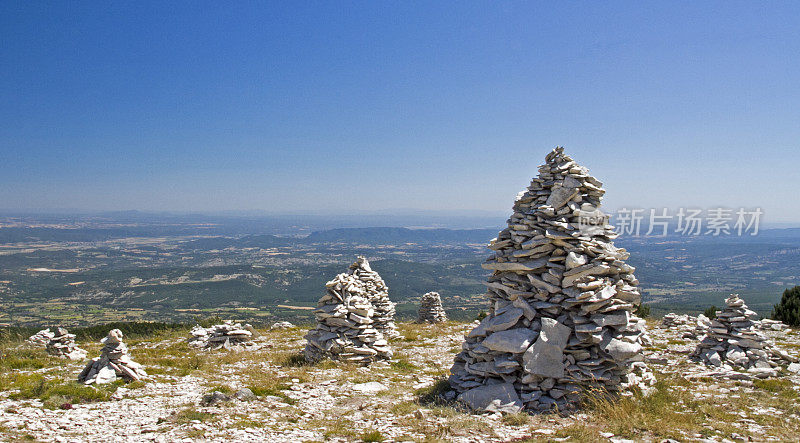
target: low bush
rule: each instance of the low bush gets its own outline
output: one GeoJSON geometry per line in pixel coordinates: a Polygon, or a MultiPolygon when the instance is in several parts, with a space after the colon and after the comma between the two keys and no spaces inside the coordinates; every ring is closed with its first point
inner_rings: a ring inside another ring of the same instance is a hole
{"type": "Polygon", "coordinates": [[[382,442],[386,439],[381,432],[373,429],[370,429],[363,432],[360,437],[363,442],[382,442]]]}
{"type": "Polygon", "coordinates": [[[785,290],[779,303],[774,306],[771,316],[772,319],[778,320],[790,326],[800,326],[800,286],[796,286],[792,288],[785,290]]]}

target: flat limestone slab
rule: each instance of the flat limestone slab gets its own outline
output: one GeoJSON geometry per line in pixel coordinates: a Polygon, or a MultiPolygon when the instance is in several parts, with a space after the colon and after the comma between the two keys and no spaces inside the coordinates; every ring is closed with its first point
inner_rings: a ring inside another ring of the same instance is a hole
{"type": "Polygon", "coordinates": [[[488,409],[497,410],[501,410],[509,412],[516,412],[522,409],[522,403],[516,392],[512,383],[497,384],[480,386],[466,391],[459,395],[458,399],[475,411],[484,411],[488,409]]]}

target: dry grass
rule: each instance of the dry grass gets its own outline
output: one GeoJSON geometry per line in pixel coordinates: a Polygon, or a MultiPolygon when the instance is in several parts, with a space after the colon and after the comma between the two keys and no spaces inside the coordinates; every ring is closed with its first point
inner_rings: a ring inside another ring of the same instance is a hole
{"type": "MultiPolygon", "coordinates": [[[[393,420],[403,439],[435,442],[478,436],[488,440],[510,432],[530,436],[518,441],[540,441],[555,438],[567,438],[571,441],[608,441],[599,434],[605,432],[638,441],[671,438],[681,441],[704,437],[720,440],[736,433],[746,438],[800,441],[799,392],[789,380],[782,379],[747,382],[728,382],[709,378],[687,381],[679,375],[689,362],[670,367],[671,374],[661,374],[654,395],[625,397],[614,401],[600,395],[588,396],[579,419],[574,416],[511,414],[498,421],[467,413],[455,404],[443,401],[442,395],[450,389],[446,381],[450,357],[431,353],[431,346],[441,346],[440,353],[450,355],[458,350],[455,338],[441,339],[456,334],[464,326],[456,323],[441,325],[399,323],[401,337],[393,342],[395,357],[389,363],[365,367],[327,360],[313,364],[306,362],[301,353],[304,330],[296,329],[263,332],[263,342],[272,346],[253,352],[201,351],[188,346],[185,341],[189,331],[167,331],[150,340],[130,340],[131,355],[160,383],[170,383],[177,377],[188,375],[202,378],[207,389],[231,393],[245,386],[261,399],[251,403],[250,415],[242,415],[234,410],[217,413],[238,428],[266,428],[275,433],[295,428],[319,430],[325,439],[376,441],[390,437],[368,427],[372,420],[393,420]],[[304,413],[290,387],[298,383],[311,387],[324,382],[330,382],[333,407],[325,415],[304,413]],[[390,388],[373,396],[348,393],[341,386],[377,380],[390,388]],[[764,427],[763,431],[752,433],[741,419],[752,420],[764,427]],[[534,430],[541,427],[558,430],[554,435],[538,434],[534,430]],[[266,425],[257,418],[263,413],[275,419],[266,425]],[[415,390],[417,383],[429,383],[432,375],[436,381],[426,388],[415,390]],[[279,403],[263,400],[266,396],[279,397],[279,403]],[[355,412],[361,416],[357,421],[350,414],[355,412]]],[[[40,399],[49,407],[56,407],[59,402],[87,402],[107,399],[119,383],[96,390],[71,382],[79,364],[49,357],[43,350],[19,347],[20,342],[0,344],[0,389],[20,399],[40,399]]],[[[196,420],[207,423],[216,419],[191,405],[183,405],[167,421],[178,426],[196,420]]],[[[16,430],[0,430],[0,439],[21,439],[16,430]]],[[[92,357],[100,349],[97,343],[79,343],[92,357]]],[[[131,388],[142,387],[143,383],[125,385],[131,388]]]]}

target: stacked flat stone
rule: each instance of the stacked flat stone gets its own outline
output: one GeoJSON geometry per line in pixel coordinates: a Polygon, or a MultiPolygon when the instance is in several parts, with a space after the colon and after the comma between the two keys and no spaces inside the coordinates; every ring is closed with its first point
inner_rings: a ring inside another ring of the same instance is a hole
{"type": "Polygon", "coordinates": [[[694,318],[692,316],[684,314],[685,315],[681,315],[674,313],[669,313],[664,315],[658,326],[659,328],[666,329],[676,329],[694,322],[694,318]]]}
{"type": "Polygon", "coordinates": [[[188,340],[190,346],[210,350],[217,350],[221,349],[232,350],[257,350],[260,346],[252,338],[258,334],[250,324],[243,325],[229,320],[223,323],[206,328],[196,325],[190,332],[191,335],[188,340]]]}
{"type": "Polygon", "coordinates": [[[112,329],[108,335],[100,341],[104,346],[102,349],[100,357],[93,358],[86,366],[78,377],[78,381],[88,385],[95,383],[98,384],[105,384],[113,382],[119,377],[127,382],[139,380],[147,376],[142,366],[132,360],[128,353],[127,346],[122,342],[123,334],[119,329],[112,329]]]}
{"type": "Polygon", "coordinates": [[[785,324],[778,320],[766,319],[762,319],[762,320],[755,322],[757,327],[762,330],[767,331],[783,331],[788,329],[788,325],[785,324]]]}
{"type": "Polygon", "coordinates": [[[419,309],[417,322],[422,323],[439,323],[447,321],[447,316],[444,310],[439,293],[435,292],[428,292],[422,296],[419,309]]]}
{"type": "Polygon", "coordinates": [[[450,384],[459,394],[459,399],[475,410],[514,412],[523,408],[530,411],[563,410],[576,407],[585,388],[598,388],[611,394],[624,393],[626,388],[636,385],[646,390],[655,380],[643,361],[642,344],[645,322],[631,314],[641,300],[633,268],[625,263],[629,255],[625,250],[615,247],[612,241],[616,236],[606,217],[598,209],[603,193],[602,184],[563,152],[563,148],[557,148],[549,154],[528,188],[517,197],[508,225],[488,247],[496,252],[482,267],[494,271],[487,284],[491,304],[489,315],[468,334],[451,370],[450,384]]]}
{"type": "Polygon", "coordinates": [[[50,355],[71,360],[81,360],[86,358],[87,352],[76,345],[75,340],[76,335],[68,333],[66,329],[59,327],[56,331],[51,339],[46,346],[47,353],[50,355]]]}
{"type": "Polygon", "coordinates": [[[53,337],[54,333],[48,328],[39,331],[28,338],[28,342],[32,343],[32,344],[45,347],[53,337]]]}
{"type": "Polygon", "coordinates": [[[280,330],[293,328],[296,326],[291,323],[292,322],[284,321],[278,321],[273,324],[270,328],[270,330],[280,330]]]}
{"type": "Polygon", "coordinates": [[[356,261],[349,267],[349,273],[362,282],[365,288],[368,297],[373,307],[373,327],[383,334],[387,338],[397,337],[399,335],[394,321],[395,313],[395,304],[389,299],[388,292],[388,287],[378,273],[372,270],[368,261],[365,257],[359,256],[356,261]]]}
{"type": "Polygon", "coordinates": [[[366,264],[355,268],[351,266],[348,272],[340,274],[326,284],[326,293],[319,301],[315,314],[317,325],[305,336],[307,343],[303,354],[310,361],[318,361],[326,358],[363,364],[368,364],[378,360],[391,358],[392,352],[385,337],[375,326],[373,319],[375,315],[374,308],[369,297],[375,286],[375,279],[364,279],[361,270],[365,265],[368,272],[370,265],[366,264]]]}
{"type": "Polygon", "coordinates": [[[683,339],[699,339],[705,335],[712,321],[702,313],[696,317],[686,314],[680,315],[673,313],[664,315],[658,327],[662,329],[669,329],[677,332],[683,339]]]}
{"type": "Polygon", "coordinates": [[[748,308],[746,304],[736,293],[725,300],[726,307],[717,313],[717,318],[712,321],[707,335],[698,345],[692,354],[692,357],[708,365],[728,370],[741,369],[751,372],[758,378],[776,376],[778,366],[798,361],[784,352],[774,347],[771,341],[759,331],[756,322],[751,318],[757,314],[748,308]]]}
{"type": "Polygon", "coordinates": [[[694,327],[693,329],[685,331],[682,338],[690,338],[695,340],[704,338],[707,334],[711,326],[711,321],[708,317],[703,314],[699,314],[695,320],[694,327]]]}

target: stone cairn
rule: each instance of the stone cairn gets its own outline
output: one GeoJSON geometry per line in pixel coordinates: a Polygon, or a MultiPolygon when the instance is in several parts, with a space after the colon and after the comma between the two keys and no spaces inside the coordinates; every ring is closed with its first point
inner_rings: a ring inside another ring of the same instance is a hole
{"type": "Polygon", "coordinates": [[[604,214],[598,210],[604,192],[601,182],[589,175],[587,169],[577,164],[559,147],[546,156],[546,164],[539,168],[539,175],[517,198],[508,225],[488,247],[495,252],[482,268],[495,271],[488,281],[488,296],[492,303],[487,317],[466,336],[462,352],[456,356],[449,381],[461,401],[476,411],[514,412],[524,408],[530,411],[564,410],[576,407],[583,391],[590,389],[612,394],[625,393],[625,389],[635,385],[646,390],[656,381],[643,361],[641,341],[646,323],[632,314],[640,299],[633,267],[624,262],[630,254],[614,246],[612,240],[617,237],[604,214]]]}
{"type": "Polygon", "coordinates": [[[428,292],[422,296],[417,321],[419,323],[439,323],[447,321],[447,315],[443,308],[439,293],[435,292],[428,292]]]}
{"type": "Polygon", "coordinates": [[[28,338],[27,341],[32,344],[44,347],[47,345],[54,336],[54,333],[48,328],[39,331],[28,338]]]}
{"type": "Polygon", "coordinates": [[[102,349],[100,357],[93,358],[86,366],[78,377],[78,381],[88,385],[95,383],[98,384],[105,384],[114,382],[119,376],[127,382],[139,380],[147,376],[141,365],[133,361],[128,354],[127,346],[122,342],[123,334],[119,329],[112,329],[108,335],[100,341],[104,346],[102,349]]]}
{"type": "Polygon", "coordinates": [[[788,329],[788,325],[785,324],[778,320],[767,319],[763,319],[758,321],[756,325],[760,329],[766,331],[783,331],[788,329]]]}
{"type": "Polygon", "coordinates": [[[373,307],[374,314],[372,318],[373,322],[373,327],[383,334],[387,338],[398,337],[397,327],[394,322],[395,312],[395,303],[391,302],[388,295],[388,287],[378,273],[372,270],[368,261],[365,257],[358,256],[357,260],[349,268],[350,273],[363,282],[368,297],[373,307]]]}
{"type": "Polygon", "coordinates": [[[66,329],[59,327],[56,331],[51,339],[46,346],[47,353],[50,355],[71,360],[81,360],[85,358],[88,352],[78,347],[75,342],[75,335],[69,333],[66,329]]]}
{"type": "Polygon", "coordinates": [[[214,325],[208,328],[197,325],[190,331],[191,335],[188,340],[190,346],[210,350],[217,350],[221,349],[232,350],[256,350],[261,347],[253,341],[253,337],[258,335],[256,330],[249,324],[244,325],[228,320],[222,324],[214,325]]]}
{"type": "Polygon", "coordinates": [[[757,323],[752,318],[756,313],[748,308],[742,299],[738,295],[734,294],[725,300],[726,307],[717,313],[717,318],[712,321],[707,335],[697,346],[691,356],[707,365],[717,367],[730,372],[735,369],[743,369],[758,378],[777,376],[777,368],[782,365],[798,361],[785,352],[774,347],[770,340],[760,332],[757,323]]]}
{"type": "Polygon", "coordinates": [[[296,326],[290,322],[286,321],[277,321],[279,322],[275,322],[270,328],[270,332],[272,330],[281,330],[293,328],[296,326]]]}
{"type": "Polygon", "coordinates": [[[702,313],[696,317],[687,314],[681,315],[670,313],[664,316],[658,326],[659,328],[672,330],[677,332],[684,339],[698,340],[705,336],[711,324],[711,320],[702,313]]]}
{"type": "Polygon", "coordinates": [[[315,314],[317,325],[305,336],[307,343],[304,354],[309,361],[318,361],[325,358],[367,364],[377,360],[391,358],[392,352],[382,332],[376,327],[374,306],[372,302],[376,288],[385,286],[379,276],[369,269],[369,263],[360,257],[357,262],[349,268],[348,272],[340,274],[326,284],[326,293],[319,301],[315,314]]]}

